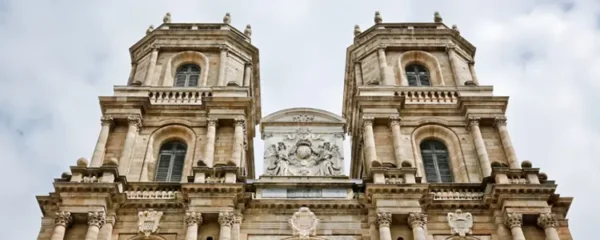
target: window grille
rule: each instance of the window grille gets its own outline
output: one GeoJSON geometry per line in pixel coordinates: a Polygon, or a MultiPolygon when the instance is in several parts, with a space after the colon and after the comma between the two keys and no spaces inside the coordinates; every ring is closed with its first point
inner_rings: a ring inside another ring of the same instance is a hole
{"type": "Polygon", "coordinates": [[[181,181],[187,146],[184,143],[176,141],[177,142],[169,142],[162,145],[159,154],[159,159],[158,163],[155,177],[155,181],[168,182],[177,182],[181,181]]]}
{"type": "Polygon", "coordinates": [[[420,143],[421,153],[424,165],[425,175],[428,182],[439,182],[448,183],[453,182],[453,177],[451,172],[448,154],[448,150],[444,144],[438,141],[434,140],[428,140],[420,143]]]}
{"type": "Polygon", "coordinates": [[[428,71],[423,65],[417,64],[411,64],[407,66],[406,66],[405,70],[407,79],[409,84],[409,86],[430,86],[430,75],[428,71]]]}
{"type": "Polygon", "coordinates": [[[200,73],[201,70],[199,66],[195,64],[186,64],[181,66],[177,69],[177,71],[175,77],[175,86],[178,87],[194,87],[198,86],[199,79],[200,73]]]}

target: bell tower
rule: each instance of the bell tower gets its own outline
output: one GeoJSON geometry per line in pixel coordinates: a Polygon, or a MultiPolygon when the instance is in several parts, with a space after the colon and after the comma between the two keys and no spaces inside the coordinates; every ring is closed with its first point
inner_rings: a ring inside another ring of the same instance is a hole
{"type": "Polygon", "coordinates": [[[351,167],[351,176],[358,178],[370,177],[372,168],[382,167],[395,168],[410,166],[417,168],[417,176],[424,182],[480,182],[491,174],[491,163],[495,162],[515,169],[520,167],[505,126],[505,113],[508,97],[493,95],[491,86],[480,85],[475,72],[474,63],[475,47],[461,36],[457,26],[447,27],[437,12],[432,23],[384,23],[380,14],[376,12],[374,26],[362,32],[357,25],[354,31],[354,43],[347,50],[343,115],[348,121],[348,131],[352,136],[352,153],[354,157],[351,167]],[[421,159],[422,151],[434,153],[425,156],[436,159],[421,159]]]}

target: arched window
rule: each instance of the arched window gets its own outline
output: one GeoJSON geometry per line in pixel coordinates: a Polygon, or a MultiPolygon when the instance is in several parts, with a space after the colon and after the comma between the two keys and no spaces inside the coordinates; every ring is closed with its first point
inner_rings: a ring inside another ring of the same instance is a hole
{"type": "Polygon", "coordinates": [[[200,75],[200,70],[201,70],[199,66],[195,64],[184,64],[177,69],[175,77],[175,86],[178,87],[194,87],[198,86],[198,83],[200,75]]]}
{"type": "Polygon", "coordinates": [[[406,66],[405,70],[407,79],[409,84],[409,86],[430,86],[430,75],[428,70],[423,65],[417,64],[411,64],[407,66],[406,66]]]}
{"type": "Polygon", "coordinates": [[[433,140],[425,140],[420,145],[421,153],[424,164],[424,168],[427,181],[431,183],[440,182],[448,183],[453,181],[453,179],[449,163],[448,151],[445,145],[439,141],[433,140]]]}
{"type": "Polygon", "coordinates": [[[174,141],[165,143],[161,146],[160,150],[155,178],[155,181],[168,182],[177,182],[181,181],[183,170],[184,163],[186,152],[187,147],[185,143],[178,141],[174,141]]]}

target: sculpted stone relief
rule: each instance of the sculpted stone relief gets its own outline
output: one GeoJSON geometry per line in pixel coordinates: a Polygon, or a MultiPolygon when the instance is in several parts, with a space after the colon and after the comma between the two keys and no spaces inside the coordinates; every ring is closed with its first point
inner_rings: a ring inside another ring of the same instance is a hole
{"type": "Polygon", "coordinates": [[[293,134],[285,134],[281,140],[271,143],[266,149],[264,154],[267,165],[265,174],[273,176],[334,176],[342,174],[343,156],[340,147],[331,141],[327,141],[321,134],[314,134],[308,129],[300,128],[293,134]]]}

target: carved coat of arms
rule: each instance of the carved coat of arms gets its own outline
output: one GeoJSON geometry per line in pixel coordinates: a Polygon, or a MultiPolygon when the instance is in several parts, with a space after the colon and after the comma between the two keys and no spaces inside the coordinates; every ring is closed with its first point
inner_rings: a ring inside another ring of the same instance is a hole
{"type": "Polygon", "coordinates": [[[293,236],[294,236],[300,239],[310,239],[310,237],[316,235],[316,228],[319,222],[314,213],[310,211],[308,207],[301,207],[296,213],[295,212],[290,220],[289,218],[289,223],[293,231],[293,236]]]}
{"type": "Polygon", "coordinates": [[[462,237],[464,237],[468,234],[472,234],[473,218],[471,213],[464,213],[459,209],[452,213],[448,213],[447,217],[448,223],[451,229],[453,235],[457,234],[462,237]]]}
{"type": "Polygon", "coordinates": [[[152,234],[157,232],[159,226],[160,220],[163,214],[162,212],[158,212],[154,210],[150,209],[148,210],[139,212],[138,215],[138,228],[139,232],[143,234],[147,238],[152,234]]]}
{"type": "Polygon", "coordinates": [[[288,146],[283,142],[279,142],[268,147],[264,157],[268,159],[268,163],[266,174],[277,176],[335,176],[341,174],[341,162],[343,159],[340,148],[336,145],[326,141],[322,145],[314,146],[310,140],[300,138],[293,146],[288,146]]]}

